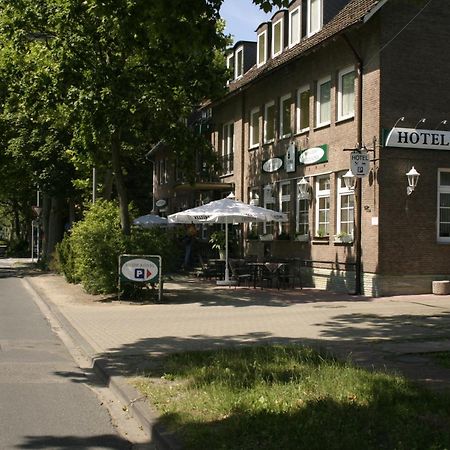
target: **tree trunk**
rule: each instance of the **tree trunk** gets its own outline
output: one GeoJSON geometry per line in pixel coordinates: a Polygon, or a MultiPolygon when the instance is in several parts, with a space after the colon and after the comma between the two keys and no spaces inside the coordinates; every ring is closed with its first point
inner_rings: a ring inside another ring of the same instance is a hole
{"type": "Polygon", "coordinates": [[[104,183],[101,196],[102,196],[102,198],[106,200],[110,200],[112,196],[112,190],[113,186],[114,178],[112,170],[108,169],[107,168],[104,179],[104,183]]]}
{"type": "Polygon", "coordinates": [[[128,208],[128,199],[120,160],[121,140],[120,131],[114,131],[111,138],[112,163],[119,202],[121,224],[122,232],[126,235],[130,235],[130,220],[128,208]]]}
{"type": "Polygon", "coordinates": [[[46,236],[44,251],[44,256],[48,259],[50,258],[55,250],[56,244],[61,241],[63,237],[64,227],[63,221],[64,199],[57,197],[51,197],[51,205],[47,231],[46,236]]]}

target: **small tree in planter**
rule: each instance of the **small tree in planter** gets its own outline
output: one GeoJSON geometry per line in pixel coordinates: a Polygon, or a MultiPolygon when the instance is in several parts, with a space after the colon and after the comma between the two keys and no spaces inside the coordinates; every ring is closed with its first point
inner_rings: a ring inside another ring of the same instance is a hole
{"type": "Polygon", "coordinates": [[[210,236],[209,243],[212,244],[212,248],[213,250],[217,250],[221,259],[225,259],[225,248],[226,244],[225,237],[225,232],[223,231],[214,231],[210,236]]]}

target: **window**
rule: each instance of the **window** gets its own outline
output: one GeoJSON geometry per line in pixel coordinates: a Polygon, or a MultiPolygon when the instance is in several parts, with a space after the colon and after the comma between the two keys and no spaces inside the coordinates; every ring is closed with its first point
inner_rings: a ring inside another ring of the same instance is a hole
{"type": "Polygon", "coordinates": [[[450,169],[440,169],[438,173],[438,241],[450,243],[450,169]]]}
{"type": "Polygon", "coordinates": [[[300,196],[297,196],[296,219],[296,233],[303,235],[309,234],[309,200],[300,198],[300,196]]]}
{"type": "Polygon", "coordinates": [[[234,54],[232,53],[228,55],[226,60],[227,68],[228,69],[229,69],[232,75],[231,74],[231,79],[228,80],[228,84],[229,83],[234,79],[235,66],[234,68],[234,54]]]}
{"type": "Polygon", "coordinates": [[[265,105],[264,124],[264,143],[268,143],[273,141],[275,137],[275,102],[271,101],[265,105]]]}
{"type": "Polygon", "coordinates": [[[303,132],[309,130],[309,115],[310,109],[309,105],[310,95],[310,88],[306,86],[299,89],[297,93],[297,124],[296,126],[297,132],[303,132]]]}
{"type": "Polygon", "coordinates": [[[355,72],[353,67],[342,70],[339,73],[338,106],[338,120],[341,120],[353,117],[354,115],[355,87],[355,72]]]}
{"type": "Polygon", "coordinates": [[[250,143],[250,148],[253,148],[259,146],[259,108],[254,108],[250,113],[250,143]]]}
{"type": "Polygon", "coordinates": [[[223,133],[222,156],[222,164],[223,174],[230,174],[233,172],[234,150],[234,123],[230,122],[223,126],[223,133]]]}
{"type": "Polygon", "coordinates": [[[263,31],[265,32],[260,33],[257,38],[257,65],[260,66],[262,65],[266,62],[267,58],[267,42],[266,44],[267,31],[263,31]]]}
{"type": "Polygon", "coordinates": [[[347,189],[344,181],[341,174],[338,178],[337,201],[337,234],[353,235],[354,219],[354,191],[347,189]]]}
{"type": "Polygon", "coordinates": [[[290,223],[291,197],[291,181],[286,181],[284,182],[280,182],[279,191],[279,196],[280,212],[287,214],[288,218],[288,222],[279,222],[279,229],[280,233],[284,233],[289,234],[290,228],[290,223]]]}
{"type": "Polygon", "coordinates": [[[307,22],[307,32],[308,36],[312,35],[320,30],[322,26],[322,0],[308,0],[307,9],[307,15],[308,13],[307,22]]]}
{"type": "Polygon", "coordinates": [[[243,47],[240,47],[236,52],[236,61],[235,74],[235,78],[239,78],[239,77],[243,76],[244,70],[243,51],[243,47]]]}
{"type": "Polygon", "coordinates": [[[299,7],[290,12],[289,21],[289,45],[290,47],[300,42],[301,30],[301,26],[300,7],[299,7]]]}
{"type": "Polygon", "coordinates": [[[281,97],[280,102],[280,111],[279,109],[280,117],[280,137],[283,138],[290,136],[292,131],[291,126],[291,97],[289,93],[288,95],[281,97]]]}
{"type": "MultiPolygon", "coordinates": [[[[273,189],[271,185],[266,185],[263,190],[264,208],[275,210],[275,198],[273,195],[273,189]]],[[[266,234],[273,234],[274,227],[273,222],[264,222],[263,227],[263,233],[266,234]]]]}
{"type": "Polygon", "coordinates": [[[316,215],[315,232],[316,236],[329,236],[330,197],[330,179],[329,174],[325,176],[317,177],[316,182],[316,186],[315,190],[316,196],[316,215]]]}
{"type": "Polygon", "coordinates": [[[330,107],[331,103],[331,81],[330,77],[318,81],[317,87],[316,110],[316,126],[322,126],[330,124],[331,111],[330,107]]]}
{"type": "Polygon", "coordinates": [[[283,49],[283,24],[282,20],[278,20],[278,21],[274,23],[272,31],[272,53],[273,57],[274,57],[281,53],[283,49]]]}

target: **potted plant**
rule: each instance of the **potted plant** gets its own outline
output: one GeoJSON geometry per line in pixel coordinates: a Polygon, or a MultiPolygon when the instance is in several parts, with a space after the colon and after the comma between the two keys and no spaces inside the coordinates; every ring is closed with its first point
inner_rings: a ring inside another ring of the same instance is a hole
{"type": "Polygon", "coordinates": [[[352,243],[353,241],[353,235],[348,233],[344,231],[342,231],[334,237],[334,241],[340,243],[352,243]]]}
{"type": "Polygon", "coordinates": [[[322,228],[321,228],[317,230],[315,235],[314,238],[314,239],[321,240],[328,240],[329,238],[329,234],[325,232],[326,231],[322,228]]]}
{"type": "Polygon", "coordinates": [[[303,233],[297,232],[295,235],[295,241],[304,242],[310,241],[309,240],[309,233],[303,233]]]}
{"type": "Polygon", "coordinates": [[[247,234],[247,239],[250,240],[258,240],[259,238],[259,236],[257,232],[253,230],[250,230],[247,234]]]}
{"type": "Polygon", "coordinates": [[[218,250],[220,259],[225,259],[225,248],[226,244],[225,237],[225,232],[223,231],[216,231],[212,233],[211,233],[209,241],[210,244],[212,244],[212,249],[217,250],[218,250]]]}
{"type": "Polygon", "coordinates": [[[289,234],[285,232],[282,232],[278,235],[277,240],[289,240],[290,238],[289,234]]]}

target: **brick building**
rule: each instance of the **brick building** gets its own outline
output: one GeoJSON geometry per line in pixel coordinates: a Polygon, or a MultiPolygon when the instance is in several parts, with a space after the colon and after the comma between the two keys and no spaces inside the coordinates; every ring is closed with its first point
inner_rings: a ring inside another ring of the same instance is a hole
{"type": "Polygon", "coordinates": [[[450,6],[443,0],[424,1],[388,0],[293,0],[286,10],[277,11],[269,22],[261,24],[255,32],[255,42],[237,42],[227,55],[227,62],[233,74],[226,96],[202,112],[211,127],[211,139],[222,162],[222,171],[218,178],[192,186],[175,181],[172,175],[165,178],[163,165],[168,152],[155,151],[155,197],[168,199],[168,213],[234,192],[238,199],[288,213],[290,220],[287,224],[261,224],[243,229],[243,245],[247,254],[295,257],[305,261],[305,277],[316,287],[375,295],[430,292],[432,280],[450,279],[450,121],[450,96],[445,82],[450,71],[450,60],[444,56],[450,38],[450,6]],[[407,192],[407,175],[413,167],[420,173],[417,186],[407,192]],[[362,177],[353,177],[356,187],[346,185],[344,176],[352,166],[354,171],[361,170],[362,177]]]}

